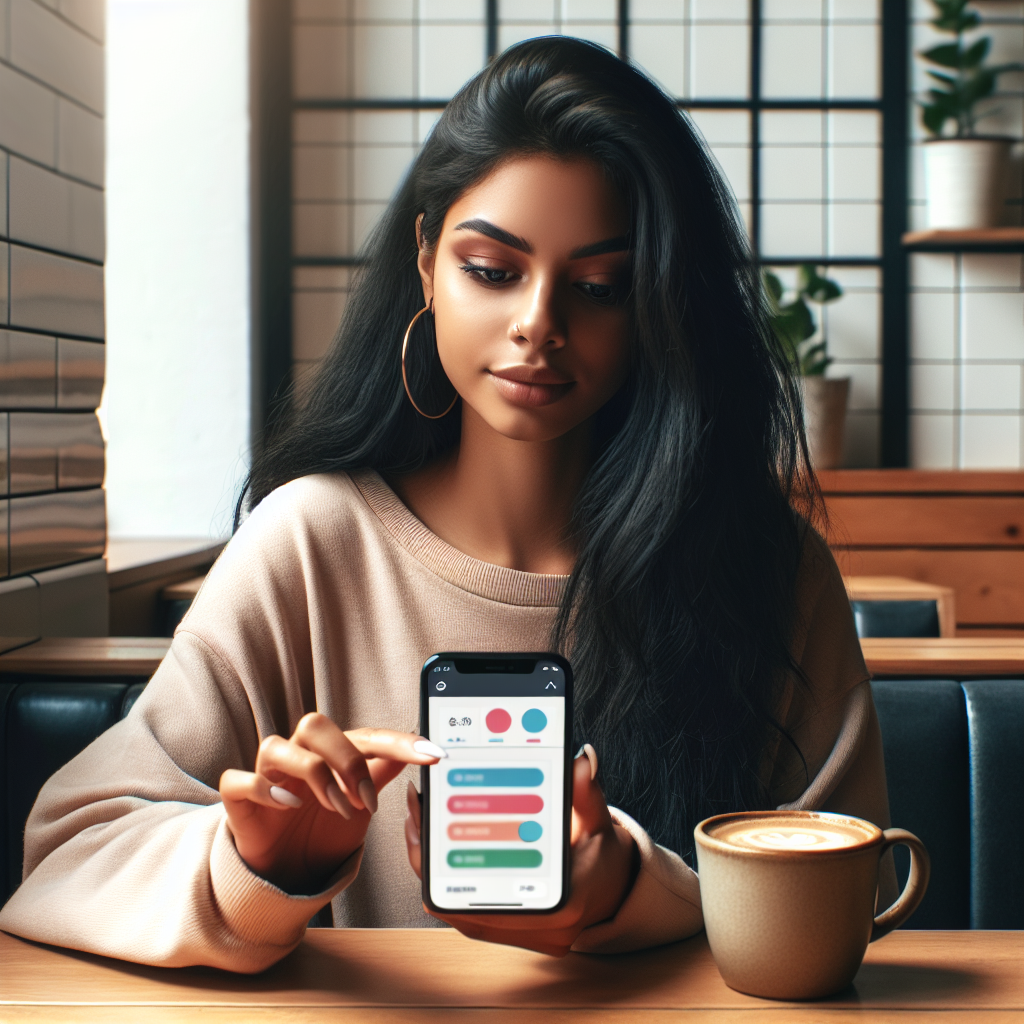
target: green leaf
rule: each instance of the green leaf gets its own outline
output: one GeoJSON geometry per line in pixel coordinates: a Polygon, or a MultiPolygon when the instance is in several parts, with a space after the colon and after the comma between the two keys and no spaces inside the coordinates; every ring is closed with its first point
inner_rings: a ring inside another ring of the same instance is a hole
{"type": "Polygon", "coordinates": [[[827,355],[827,344],[826,340],[821,341],[809,347],[800,357],[799,364],[802,375],[807,376],[814,376],[823,375],[833,359],[827,355]]]}
{"type": "Polygon", "coordinates": [[[773,319],[773,326],[778,337],[794,351],[800,343],[814,335],[816,329],[812,314],[804,301],[798,298],[796,301],[780,308],[778,315],[773,319]]]}
{"type": "Polygon", "coordinates": [[[995,89],[996,75],[990,70],[982,69],[965,85],[963,92],[964,105],[969,109],[980,100],[992,95],[995,89]]]}
{"type": "Polygon", "coordinates": [[[922,122],[926,130],[936,136],[941,135],[945,123],[951,116],[945,108],[936,104],[931,105],[925,104],[921,104],[922,110],[922,122]]]}
{"type": "Polygon", "coordinates": [[[782,297],[784,290],[781,282],[777,275],[771,271],[765,269],[763,276],[766,289],[775,307],[779,303],[782,297]]]}
{"type": "Polygon", "coordinates": [[[960,66],[964,68],[974,68],[980,65],[988,54],[991,43],[991,38],[987,36],[979,39],[972,45],[967,48],[963,53],[960,66]]]}
{"type": "Polygon", "coordinates": [[[936,29],[959,35],[970,29],[977,27],[981,20],[979,15],[972,11],[964,11],[962,9],[958,12],[945,15],[930,22],[936,29]]]}
{"type": "MultiPolygon", "coordinates": [[[[943,72],[937,72],[929,70],[925,73],[930,76],[932,79],[950,87],[954,91],[958,83],[958,78],[943,72]]],[[[939,92],[942,96],[944,93],[939,92]]]]}
{"type": "Polygon", "coordinates": [[[963,66],[964,51],[962,51],[959,43],[951,43],[936,46],[921,53],[923,58],[941,66],[958,69],[963,66]]]}

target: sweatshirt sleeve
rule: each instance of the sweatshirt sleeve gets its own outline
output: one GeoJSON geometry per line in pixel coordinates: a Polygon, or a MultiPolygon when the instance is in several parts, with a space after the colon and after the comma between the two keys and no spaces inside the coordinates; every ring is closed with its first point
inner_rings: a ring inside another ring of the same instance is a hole
{"type": "MultiPolygon", "coordinates": [[[[797,698],[793,681],[785,696],[787,729],[803,754],[802,761],[789,744],[781,744],[768,768],[769,788],[779,809],[827,810],[863,817],[885,829],[890,822],[880,733],[868,679],[841,577],[824,543],[814,535],[805,549],[798,586],[798,628],[795,655],[804,678],[797,698]]],[[[611,817],[631,834],[640,853],[640,869],[632,889],[614,917],[584,930],[572,949],[592,953],[627,952],[688,938],[703,929],[699,877],[677,854],[655,843],[637,822],[613,807],[611,817]]],[[[880,905],[887,905],[896,896],[896,883],[890,857],[883,861],[880,882],[880,905]]]]}
{"type": "Polygon", "coordinates": [[[246,694],[236,676],[208,646],[191,633],[179,631],[166,658],[126,719],[107,731],[46,782],[26,827],[24,881],[0,913],[0,928],[26,938],[144,963],[165,966],[209,965],[241,972],[261,971],[284,956],[301,940],[310,917],[356,877],[362,850],[349,857],[322,892],[309,896],[291,896],[253,873],[239,857],[216,788],[224,768],[253,765],[259,740],[246,694]]]}

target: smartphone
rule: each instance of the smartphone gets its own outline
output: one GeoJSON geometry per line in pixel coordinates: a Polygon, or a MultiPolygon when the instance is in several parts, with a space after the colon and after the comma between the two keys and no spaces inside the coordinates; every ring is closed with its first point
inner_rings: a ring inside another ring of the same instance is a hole
{"type": "Polygon", "coordinates": [[[527,912],[546,913],[559,909],[568,898],[571,792],[572,668],[566,659],[554,654],[439,653],[426,660],[421,673],[421,734],[448,751],[449,758],[421,769],[423,808],[421,837],[423,901],[432,911],[461,913],[527,912]]]}

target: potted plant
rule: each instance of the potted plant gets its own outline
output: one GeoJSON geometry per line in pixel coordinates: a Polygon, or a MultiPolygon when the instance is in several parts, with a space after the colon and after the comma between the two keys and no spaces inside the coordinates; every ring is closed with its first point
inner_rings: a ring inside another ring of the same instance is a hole
{"type": "Polygon", "coordinates": [[[846,413],[850,384],[850,377],[826,378],[825,372],[833,360],[828,354],[826,338],[818,336],[817,324],[808,302],[822,305],[841,298],[842,290],[836,282],[820,275],[813,264],[802,264],[798,268],[795,296],[787,303],[782,302],[786,291],[777,275],[770,271],[763,272],[770,303],[772,327],[801,378],[807,439],[812,466],[816,469],[838,468],[842,460],[846,413]]]}
{"type": "Polygon", "coordinates": [[[1021,64],[985,65],[992,43],[988,35],[966,44],[963,36],[981,24],[980,14],[968,7],[968,0],[932,0],[938,16],[930,23],[937,31],[953,35],[953,42],[942,43],[918,54],[934,66],[927,72],[936,84],[927,91],[927,100],[920,102],[923,124],[931,137],[924,142],[928,227],[939,229],[960,229],[998,226],[1004,217],[1008,186],[1010,150],[1014,140],[1004,136],[976,134],[977,121],[993,113],[977,114],[976,105],[993,94],[1000,74],[1021,69],[1021,64]],[[952,134],[947,134],[947,125],[952,127],[952,134]]]}

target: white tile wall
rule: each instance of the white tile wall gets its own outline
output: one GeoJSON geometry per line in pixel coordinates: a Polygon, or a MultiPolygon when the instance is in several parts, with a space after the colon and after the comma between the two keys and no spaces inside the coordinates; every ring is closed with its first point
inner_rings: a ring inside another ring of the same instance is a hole
{"type": "Polygon", "coordinates": [[[911,428],[913,465],[923,468],[1010,468],[1022,466],[1021,439],[1024,423],[1024,258],[1018,254],[916,254],[912,256],[911,351],[911,428]]]}
{"type": "Polygon", "coordinates": [[[29,158],[51,166],[56,162],[57,95],[19,71],[0,62],[0,146],[29,158]]]}
{"type": "Polygon", "coordinates": [[[9,156],[4,152],[0,150],[0,235],[8,235],[8,176],[9,156]]]}
{"type": "Polygon", "coordinates": [[[679,0],[675,3],[654,1],[631,3],[630,50],[632,60],[660,83],[667,92],[678,97],[710,99],[745,97],[749,91],[749,5],[735,0],[679,0]]]}
{"type": "Polygon", "coordinates": [[[764,0],[763,9],[764,29],[762,39],[762,92],[765,97],[783,99],[814,98],[875,98],[880,91],[879,60],[880,4],[875,0],[764,0]]]}
{"type": "Polygon", "coordinates": [[[293,352],[295,360],[305,363],[320,359],[326,352],[338,328],[349,292],[350,272],[347,268],[327,267],[299,267],[294,271],[293,290],[293,352]]]}
{"type": "Polygon", "coordinates": [[[98,113],[103,111],[104,74],[102,45],[73,24],[35,0],[10,0],[9,29],[9,58],[12,64],[67,97],[98,113]]]}
{"type": "Polygon", "coordinates": [[[61,172],[101,188],[104,183],[104,130],[102,118],[79,106],[61,98],[58,102],[57,152],[56,165],[61,172]]]}
{"type": "Polygon", "coordinates": [[[0,546],[12,553],[0,566],[0,576],[97,556],[102,549],[103,511],[103,450],[95,414],[103,382],[104,295],[103,291],[104,227],[104,0],[0,0],[0,235],[0,325],[23,329],[2,331],[0,414],[15,423],[11,444],[37,439],[50,430],[59,446],[81,440],[84,446],[73,458],[90,466],[84,477],[69,461],[61,473],[46,472],[12,478],[12,490],[88,487],[84,499],[74,496],[68,501],[47,495],[10,501],[11,516],[0,523],[0,546]],[[75,535],[85,529],[93,539],[88,549],[63,546],[58,533],[75,535]],[[59,371],[57,332],[70,336],[61,341],[65,358],[59,371]],[[46,413],[58,403],[61,409],[83,412],[46,413]],[[96,339],[86,344],[76,337],[96,339]]]}
{"type": "Polygon", "coordinates": [[[102,260],[104,253],[104,214],[102,190],[79,183],[13,156],[10,160],[10,236],[14,240],[96,260],[102,260]]]}
{"type": "Polygon", "coordinates": [[[801,256],[874,257],[880,254],[881,184],[880,116],[873,111],[841,112],[765,111],[761,119],[762,229],[761,250],[768,256],[801,256]]]}
{"type": "Polygon", "coordinates": [[[12,244],[10,250],[10,322],[12,326],[101,339],[104,335],[103,267],[12,244]]]}

